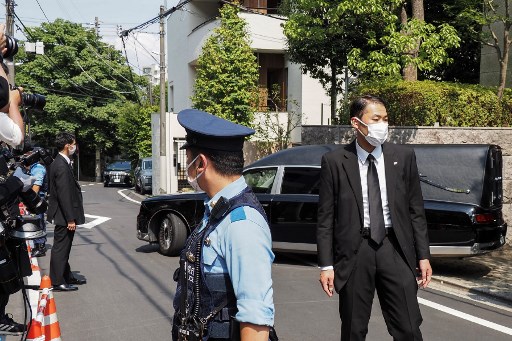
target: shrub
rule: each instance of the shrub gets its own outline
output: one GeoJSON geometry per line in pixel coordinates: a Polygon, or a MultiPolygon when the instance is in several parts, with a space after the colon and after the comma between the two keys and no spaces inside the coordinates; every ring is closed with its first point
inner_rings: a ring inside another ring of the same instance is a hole
{"type": "Polygon", "coordinates": [[[410,82],[399,80],[382,80],[361,83],[353,93],[352,97],[364,94],[371,94],[381,97],[387,102],[390,124],[400,126],[430,126],[437,122],[442,126],[463,127],[479,126],[496,127],[508,126],[512,125],[512,90],[507,89],[501,101],[497,97],[495,88],[469,84],[427,81],[420,81],[410,82]]]}

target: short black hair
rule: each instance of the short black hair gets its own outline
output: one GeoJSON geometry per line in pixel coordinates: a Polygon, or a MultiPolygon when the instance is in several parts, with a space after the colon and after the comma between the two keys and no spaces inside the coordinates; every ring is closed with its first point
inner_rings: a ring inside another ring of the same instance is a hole
{"type": "Polygon", "coordinates": [[[62,151],[64,148],[66,144],[72,144],[75,140],[76,142],[75,136],[74,134],[67,132],[61,132],[56,135],[55,142],[55,147],[56,147],[58,151],[62,151]]]}
{"type": "Polygon", "coordinates": [[[350,106],[350,118],[354,117],[361,118],[363,114],[365,108],[371,103],[376,104],[380,104],[386,107],[386,105],[385,101],[381,98],[376,96],[370,95],[365,95],[358,97],[353,100],[350,106]]]}
{"type": "Polygon", "coordinates": [[[197,155],[202,154],[206,155],[212,163],[214,168],[219,174],[224,176],[241,175],[243,170],[244,162],[243,150],[237,151],[224,151],[202,148],[189,147],[191,153],[193,158],[197,157],[197,155]]]}

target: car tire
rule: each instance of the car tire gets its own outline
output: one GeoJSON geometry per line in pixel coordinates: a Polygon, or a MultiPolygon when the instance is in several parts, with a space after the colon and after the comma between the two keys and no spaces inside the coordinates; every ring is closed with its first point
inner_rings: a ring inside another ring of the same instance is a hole
{"type": "Polygon", "coordinates": [[[159,239],[159,252],[166,256],[175,256],[179,255],[185,244],[187,236],[187,230],[185,224],[177,215],[170,213],[164,216],[160,224],[159,239]]]}

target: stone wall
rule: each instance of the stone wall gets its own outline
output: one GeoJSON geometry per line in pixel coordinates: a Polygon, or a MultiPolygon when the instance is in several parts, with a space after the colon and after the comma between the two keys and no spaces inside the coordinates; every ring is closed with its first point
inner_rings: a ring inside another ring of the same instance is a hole
{"type": "MultiPolygon", "coordinates": [[[[512,222],[512,128],[487,128],[483,127],[463,128],[437,127],[390,127],[389,132],[389,141],[394,143],[407,144],[495,144],[502,147],[503,163],[503,212],[506,222],[510,225],[512,222]]],[[[315,144],[345,144],[350,142],[354,137],[354,130],[349,126],[302,126],[302,145],[315,144]]],[[[507,243],[512,245],[512,232],[507,232],[507,243]]]]}

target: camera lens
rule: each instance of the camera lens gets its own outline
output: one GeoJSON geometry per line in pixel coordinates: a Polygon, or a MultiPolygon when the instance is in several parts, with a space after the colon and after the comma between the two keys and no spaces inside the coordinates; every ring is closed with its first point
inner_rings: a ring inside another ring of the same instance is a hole
{"type": "Polygon", "coordinates": [[[21,94],[22,98],[22,102],[25,106],[38,110],[43,110],[44,107],[46,103],[46,99],[44,95],[36,94],[31,94],[23,93],[21,94]]]}
{"type": "Polygon", "coordinates": [[[5,35],[6,39],[6,51],[4,55],[3,54],[4,58],[12,59],[13,56],[17,54],[18,50],[18,44],[17,39],[7,35],[5,35]]]}

